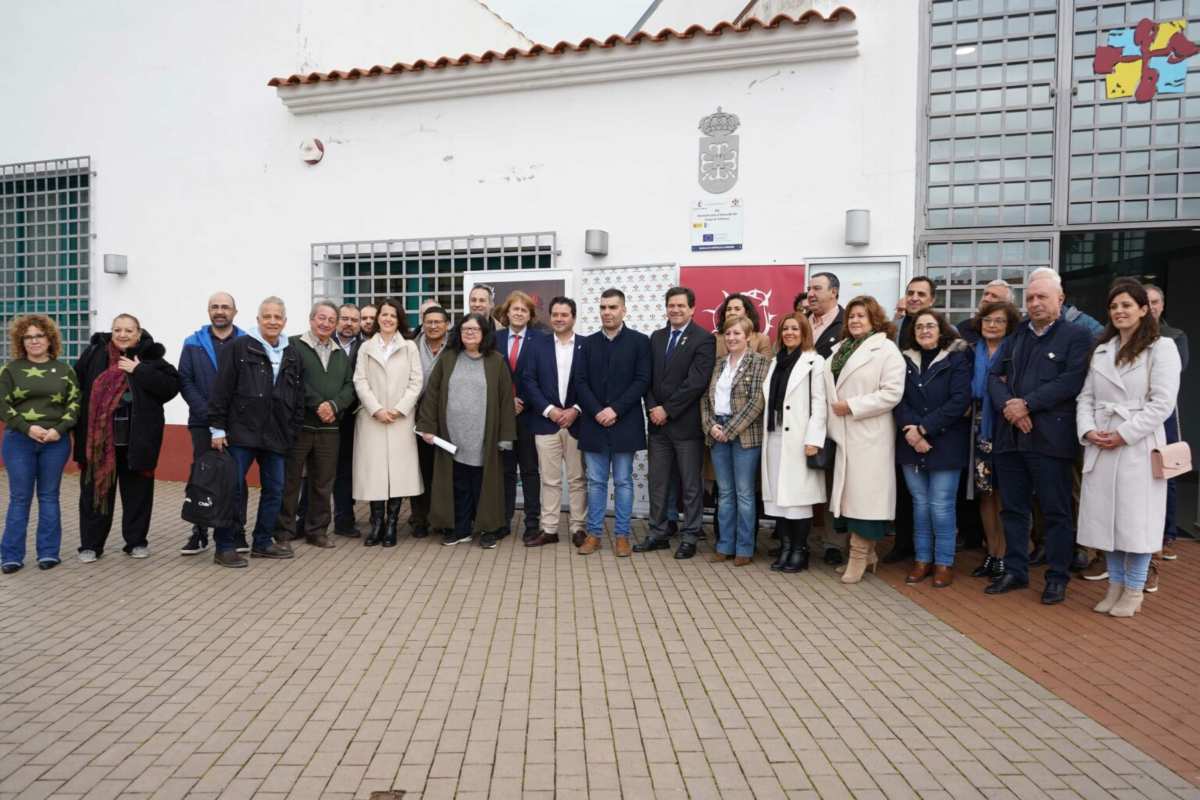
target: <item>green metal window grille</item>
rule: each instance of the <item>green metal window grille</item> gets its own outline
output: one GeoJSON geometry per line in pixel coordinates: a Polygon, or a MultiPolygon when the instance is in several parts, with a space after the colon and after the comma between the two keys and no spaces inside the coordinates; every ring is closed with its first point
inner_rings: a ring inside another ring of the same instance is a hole
{"type": "Polygon", "coordinates": [[[10,358],[7,327],[11,320],[23,314],[38,313],[52,317],[61,329],[64,358],[75,359],[90,339],[90,296],[91,237],[90,194],[93,174],[88,156],[53,160],[0,165],[0,323],[5,327],[0,346],[4,359],[10,358]]]}
{"type": "Polygon", "coordinates": [[[417,327],[419,307],[426,299],[433,299],[456,319],[464,312],[464,279],[469,274],[555,268],[557,256],[556,234],[552,232],[525,233],[321,243],[312,245],[313,300],[327,298],[336,302],[360,305],[390,297],[400,300],[406,312],[410,327],[417,327]]]}

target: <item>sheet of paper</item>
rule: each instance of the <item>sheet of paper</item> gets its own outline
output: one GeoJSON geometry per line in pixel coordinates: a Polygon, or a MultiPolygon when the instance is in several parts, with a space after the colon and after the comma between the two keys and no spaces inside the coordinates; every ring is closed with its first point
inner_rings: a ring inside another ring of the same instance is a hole
{"type": "MultiPolygon", "coordinates": [[[[433,436],[433,444],[438,447],[453,455],[457,452],[457,446],[446,440],[436,436],[433,436]]],[[[422,432],[418,431],[415,431],[417,436],[423,436],[422,432]]]]}

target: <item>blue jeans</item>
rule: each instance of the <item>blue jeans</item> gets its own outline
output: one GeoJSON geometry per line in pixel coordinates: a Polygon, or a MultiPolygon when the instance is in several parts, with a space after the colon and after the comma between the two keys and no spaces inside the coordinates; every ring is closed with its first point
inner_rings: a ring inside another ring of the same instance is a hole
{"type": "Polygon", "coordinates": [[[756,499],[756,480],[759,468],[760,447],[744,448],[738,441],[728,442],[714,442],[710,449],[718,490],[718,513],[719,535],[715,548],[719,554],[752,557],[754,550],[754,531],[757,518],[756,499]]]}
{"type": "Polygon", "coordinates": [[[1141,591],[1146,581],[1152,554],[1148,553],[1132,553],[1124,551],[1114,551],[1105,553],[1108,568],[1110,584],[1122,584],[1128,588],[1141,591]]]}
{"type": "Polygon", "coordinates": [[[63,471],[71,451],[69,436],[47,445],[37,442],[28,436],[9,428],[4,434],[0,451],[9,474],[10,495],[3,538],[0,542],[0,564],[23,564],[26,551],[26,537],[30,509],[36,486],[39,510],[36,537],[37,560],[58,562],[61,539],[60,485],[63,471]]]}
{"type": "MultiPolygon", "coordinates": [[[[260,475],[261,491],[253,534],[252,546],[256,549],[265,549],[271,545],[282,501],[285,466],[285,456],[265,450],[229,445],[228,450],[236,462],[242,477],[238,484],[237,507],[245,508],[246,487],[245,476],[253,462],[257,461],[260,475]]],[[[237,531],[236,527],[214,529],[214,542],[216,551],[229,551],[235,548],[234,535],[237,531]]]]}
{"type": "Polygon", "coordinates": [[[961,474],[961,470],[935,470],[921,469],[914,465],[902,465],[901,470],[912,498],[915,561],[943,566],[953,566],[956,541],[956,494],[961,474]]]}
{"type": "Polygon", "coordinates": [[[584,451],[584,458],[587,477],[588,506],[587,511],[587,533],[601,539],[604,529],[604,519],[607,507],[609,476],[611,472],[614,489],[614,536],[627,537],[631,534],[631,521],[634,493],[632,474],[634,452],[596,452],[584,451]]]}

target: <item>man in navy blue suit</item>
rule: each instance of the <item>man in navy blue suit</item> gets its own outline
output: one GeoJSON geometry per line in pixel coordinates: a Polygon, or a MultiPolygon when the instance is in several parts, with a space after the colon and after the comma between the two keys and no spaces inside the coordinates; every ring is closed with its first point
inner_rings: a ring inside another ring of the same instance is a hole
{"type": "Polygon", "coordinates": [[[1075,525],[1072,504],[1072,467],[1079,445],[1076,433],[1075,400],[1084,383],[1093,339],[1085,328],[1060,319],[1064,295],[1058,275],[1041,274],[1031,279],[1024,292],[1028,318],[1004,341],[988,379],[989,395],[999,417],[993,441],[995,475],[1000,495],[1006,541],[1005,572],[984,590],[990,594],[999,594],[1029,586],[1029,535],[1033,497],[1035,490],[1046,521],[1045,547],[1048,565],[1042,600],[1046,605],[1064,601],[1075,540],[1075,525]]]}
{"type": "Polygon", "coordinates": [[[530,415],[528,423],[534,435],[541,478],[541,522],[539,536],[524,542],[528,547],[557,543],[563,495],[563,471],[565,465],[569,502],[569,528],[574,546],[579,547],[586,537],[586,481],[582,457],[578,443],[581,409],[576,400],[575,380],[581,360],[578,355],[583,346],[583,338],[575,335],[577,305],[571,298],[555,297],[549,303],[550,325],[554,334],[532,352],[533,362],[524,375],[526,383],[522,394],[529,405],[530,415]]]}
{"type": "Polygon", "coordinates": [[[528,406],[521,390],[525,383],[523,376],[533,362],[533,354],[549,335],[531,327],[536,320],[536,308],[531,296],[515,289],[495,312],[500,325],[495,334],[496,351],[504,357],[510,368],[514,390],[514,401],[517,424],[517,441],[512,449],[503,451],[504,473],[504,493],[506,524],[499,534],[501,538],[511,532],[512,521],[515,513],[516,487],[519,471],[523,494],[525,527],[523,538],[526,543],[538,536],[538,525],[541,512],[540,499],[541,484],[534,435],[529,422],[539,413],[528,406]]]}
{"type": "Polygon", "coordinates": [[[578,552],[585,556],[601,548],[610,474],[614,484],[614,554],[619,557],[628,557],[632,551],[630,536],[634,493],[632,473],[634,454],[646,448],[646,422],[643,399],[651,378],[651,351],[648,337],[623,325],[626,313],[625,294],[618,289],[610,287],[600,295],[601,330],[589,336],[578,356],[581,360],[576,380],[577,399],[583,412],[580,433],[580,448],[584,453],[588,484],[587,535],[578,552]]]}

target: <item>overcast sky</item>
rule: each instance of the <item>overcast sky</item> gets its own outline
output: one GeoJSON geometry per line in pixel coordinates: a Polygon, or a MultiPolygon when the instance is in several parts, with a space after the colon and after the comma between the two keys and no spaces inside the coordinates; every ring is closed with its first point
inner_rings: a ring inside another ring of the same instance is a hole
{"type": "Polygon", "coordinates": [[[650,4],[650,0],[485,0],[486,4],[536,42],[554,44],[561,40],[578,41],[588,37],[602,39],[614,33],[627,34],[650,4]]]}

